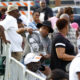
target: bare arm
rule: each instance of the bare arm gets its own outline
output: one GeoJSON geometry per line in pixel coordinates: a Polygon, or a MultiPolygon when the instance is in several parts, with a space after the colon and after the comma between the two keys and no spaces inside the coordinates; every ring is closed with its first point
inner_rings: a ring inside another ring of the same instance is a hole
{"type": "Polygon", "coordinates": [[[80,72],[77,73],[78,77],[78,80],[80,80],[80,72]]]}
{"type": "Polygon", "coordinates": [[[19,28],[17,31],[17,33],[21,34],[21,33],[25,32],[29,32],[31,35],[33,30],[32,28],[19,28]]]}
{"type": "Polygon", "coordinates": [[[5,33],[4,34],[4,29],[0,24],[0,37],[5,43],[9,42],[10,44],[10,42],[6,40],[5,33]]]}
{"type": "Polygon", "coordinates": [[[56,52],[59,59],[61,59],[65,61],[69,61],[73,60],[75,56],[66,54],[65,52],[65,48],[56,48],[56,52]]]}
{"type": "Polygon", "coordinates": [[[19,28],[17,31],[17,33],[21,34],[22,33],[28,30],[26,29],[28,28],[19,28]]]}

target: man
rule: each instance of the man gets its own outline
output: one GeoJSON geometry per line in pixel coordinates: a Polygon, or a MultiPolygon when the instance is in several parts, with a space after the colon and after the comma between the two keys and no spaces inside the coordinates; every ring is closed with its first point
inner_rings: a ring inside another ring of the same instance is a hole
{"type": "Polygon", "coordinates": [[[69,71],[69,80],[80,80],[80,55],[79,53],[71,63],[69,71]]]}
{"type": "Polygon", "coordinates": [[[6,18],[2,21],[0,23],[0,27],[2,27],[3,28],[5,33],[6,39],[10,41],[11,45],[11,50],[12,56],[18,60],[19,62],[21,58],[21,57],[23,53],[22,54],[23,51],[21,45],[22,47],[22,39],[21,35],[20,35],[16,32],[18,29],[17,18],[19,17],[19,13],[18,8],[16,5],[9,5],[7,9],[7,14],[6,18]]]}
{"type": "MultiPolygon", "coordinates": [[[[40,76],[45,79],[46,79],[46,75],[43,73],[46,69],[45,70],[45,66],[44,68],[42,67],[41,66],[41,62],[40,61],[42,57],[43,56],[38,56],[33,53],[29,53],[25,56],[24,61],[25,66],[26,64],[26,68],[40,76]],[[43,72],[42,69],[43,68],[43,72]]],[[[28,80],[40,80],[38,79],[35,77],[34,77],[29,74],[27,74],[26,77],[28,80]]]]}
{"type": "Polygon", "coordinates": [[[40,3],[40,8],[38,9],[40,12],[45,14],[44,20],[48,20],[48,18],[53,17],[53,10],[52,12],[51,8],[47,7],[46,2],[45,0],[41,0],[40,3]]]}
{"type": "MultiPolygon", "coordinates": [[[[26,36],[28,40],[29,45],[31,47],[31,51],[34,52],[35,47],[34,49],[32,48],[33,46],[38,46],[39,45],[39,48],[40,48],[39,51],[37,53],[39,52],[46,56],[45,57],[46,59],[49,59],[50,58],[50,51],[51,51],[51,42],[48,36],[49,35],[49,33],[52,33],[53,32],[53,29],[51,28],[51,24],[50,21],[44,21],[42,24],[40,23],[37,24],[37,27],[39,29],[39,31],[32,32],[31,34],[29,34],[27,33],[26,36]],[[33,41],[35,43],[35,45],[33,45],[33,41]],[[37,45],[37,43],[39,44],[37,45]],[[35,42],[34,41],[35,41],[35,42]],[[42,48],[43,47],[43,48],[42,48]],[[33,50],[32,49],[33,49],[33,50]]],[[[22,32],[28,32],[28,30],[25,28],[20,30],[18,30],[18,33],[22,33],[22,32]]],[[[30,33],[30,32],[29,32],[30,33]]],[[[37,47],[38,48],[38,47],[37,47]]],[[[37,49],[36,49],[37,50],[37,49]]],[[[39,54],[38,55],[39,55],[39,54]]]]}

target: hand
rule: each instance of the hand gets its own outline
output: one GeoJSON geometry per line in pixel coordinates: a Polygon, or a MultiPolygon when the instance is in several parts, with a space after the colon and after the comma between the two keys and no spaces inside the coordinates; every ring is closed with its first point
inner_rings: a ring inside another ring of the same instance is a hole
{"type": "Polygon", "coordinates": [[[1,39],[3,40],[5,44],[10,43],[10,41],[1,39]]]}
{"type": "Polygon", "coordinates": [[[28,31],[31,35],[33,31],[33,29],[32,28],[27,28],[27,33],[28,31]]]}
{"type": "Polygon", "coordinates": [[[42,56],[42,59],[45,59],[45,56],[42,54],[39,55],[42,56]]]}
{"type": "Polygon", "coordinates": [[[39,55],[43,57],[41,58],[48,59],[49,59],[51,55],[49,54],[45,55],[41,54],[39,55]]]}

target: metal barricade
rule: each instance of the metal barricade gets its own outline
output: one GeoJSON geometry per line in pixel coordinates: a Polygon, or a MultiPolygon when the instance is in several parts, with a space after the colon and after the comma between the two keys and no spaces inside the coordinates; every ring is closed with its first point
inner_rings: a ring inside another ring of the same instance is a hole
{"type": "Polygon", "coordinates": [[[45,79],[41,77],[27,69],[26,68],[24,65],[15,59],[11,57],[10,62],[10,79],[8,80],[29,80],[28,77],[30,77],[30,79],[34,80],[45,80],[45,79]],[[27,75],[28,75],[28,76],[27,77],[27,75]],[[33,78],[34,78],[35,79],[33,79],[33,78]]]}
{"type": "Polygon", "coordinates": [[[11,57],[10,46],[10,44],[5,45],[7,44],[3,44],[3,55],[1,56],[6,56],[6,64],[5,71],[5,75],[1,76],[0,75],[0,80],[29,80],[28,79],[30,76],[30,79],[35,80],[45,80],[45,79],[34,73],[27,69],[26,68],[23,64],[15,59],[16,58],[11,57]],[[31,77],[32,77],[33,78],[31,78],[31,77]],[[5,79],[3,79],[3,78],[4,78],[5,79]]]}

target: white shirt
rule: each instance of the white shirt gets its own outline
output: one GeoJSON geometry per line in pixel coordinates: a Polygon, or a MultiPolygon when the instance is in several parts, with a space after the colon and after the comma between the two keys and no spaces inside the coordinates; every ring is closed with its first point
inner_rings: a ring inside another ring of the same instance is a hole
{"type": "Polygon", "coordinates": [[[11,43],[11,52],[22,52],[22,46],[21,48],[22,44],[22,39],[21,35],[20,35],[16,32],[18,29],[17,21],[16,18],[13,17],[9,15],[8,14],[4,20],[0,22],[0,26],[1,25],[4,27],[5,31],[6,39],[10,41],[11,43]]]}
{"type": "Polygon", "coordinates": [[[77,40],[77,43],[78,53],[80,53],[80,35],[77,40]]]}
{"type": "Polygon", "coordinates": [[[80,55],[79,53],[71,63],[69,71],[69,80],[79,80],[78,77],[77,72],[80,72],[80,55]]]}
{"type": "Polygon", "coordinates": [[[28,21],[29,22],[26,16],[21,14],[22,15],[18,18],[22,20],[23,24],[28,25],[28,21]]]}

